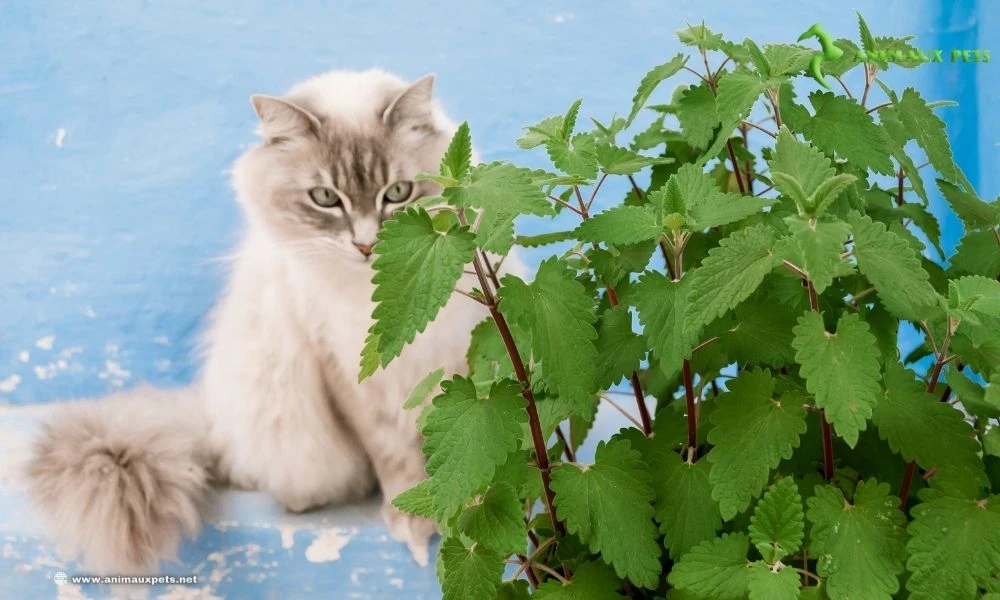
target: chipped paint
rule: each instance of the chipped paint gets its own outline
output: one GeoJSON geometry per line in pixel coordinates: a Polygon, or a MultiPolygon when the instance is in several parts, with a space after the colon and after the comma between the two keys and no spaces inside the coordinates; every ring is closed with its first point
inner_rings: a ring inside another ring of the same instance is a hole
{"type": "Polygon", "coordinates": [[[309,562],[327,562],[340,560],[340,552],[351,540],[351,536],[344,531],[338,528],[332,528],[319,534],[307,549],[305,554],[306,558],[309,562]]]}

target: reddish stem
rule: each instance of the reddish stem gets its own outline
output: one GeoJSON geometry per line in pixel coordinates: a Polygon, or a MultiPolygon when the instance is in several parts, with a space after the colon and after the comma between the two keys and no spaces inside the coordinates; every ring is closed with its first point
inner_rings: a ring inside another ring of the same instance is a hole
{"type": "MultiPolygon", "coordinates": [[[[834,475],[834,459],[832,435],[830,425],[825,416],[825,411],[820,409],[822,439],[823,443],[824,465],[824,476],[827,481],[833,480],[834,475]]],[[[810,307],[813,312],[819,313],[818,295],[812,281],[806,276],[804,279],[807,289],[810,307]]]]}
{"type": "Polygon", "coordinates": [[[685,390],[688,436],[689,460],[693,461],[696,457],[697,439],[697,418],[693,386],[693,379],[689,359],[683,360],[683,378],[685,390]]]}

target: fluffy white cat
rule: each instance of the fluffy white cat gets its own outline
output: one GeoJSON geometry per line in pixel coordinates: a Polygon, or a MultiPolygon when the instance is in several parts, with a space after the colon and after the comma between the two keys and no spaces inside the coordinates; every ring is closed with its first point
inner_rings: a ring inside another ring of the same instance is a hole
{"type": "Polygon", "coordinates": [[[425,564],[434,523],[398,512],[388,501],[425,476],[415,412],[400,409],[413,386],[431,370],[466,371],[465,354],[472,328],[488,315],[483,307],[456,294],[433,323],[387,368],[358,384],[359,357],[372,317],[371,251],[381,224],[396,210],[421,197],[439,192],[432,183],[413,181],[415,173],[436,170],[455,128],[432,97],[433,76],[427,76],[410,85],[381,70],[332,72],[297,85],[284,97],[254,96],[251,101],[260,119],[261,143],[242,154],[232,170],[233,184],[245,217],[245,233],[234,258],[227,288],[216,306],[204,340],[204,366],[192,388],[171,391],[139,389],[114,397],[63,405],[43,427],[28,469],[29,490],[57,541],[95,571],[122,573],[155,571],[159,560],[174,556],[182,536],[199,530],[201,511],[212,482],[265,491],[293,512],[356,499],[371,493],[377,483],[386,499],[382,514],[393,536],[407,544],[418,562],[425,564]]]}

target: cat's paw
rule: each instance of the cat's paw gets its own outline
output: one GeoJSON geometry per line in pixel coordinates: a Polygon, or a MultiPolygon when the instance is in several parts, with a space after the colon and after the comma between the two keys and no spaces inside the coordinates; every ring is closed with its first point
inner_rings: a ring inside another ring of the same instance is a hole
{"type": "Polygon", "coordinates": [[[382,507],[382,515],[391,535],[395,540],[405,543],[415,561],[421,566],[427,566],[429,562],[429,546],[431,538],[437,533],[436,524],[431,520],[404,513],[392,506],[387,505],[382,507]]]}

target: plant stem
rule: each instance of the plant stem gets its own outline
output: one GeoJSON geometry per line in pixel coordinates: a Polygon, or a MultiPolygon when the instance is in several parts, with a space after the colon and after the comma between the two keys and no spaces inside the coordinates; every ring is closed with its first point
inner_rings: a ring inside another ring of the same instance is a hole
{"type": "Polygon", "coordinates": [[[844,82],[839,76],[835,76],[835,78],[840,84],[844,90],[846,95],[850,98],[853,99],[853,95],[851,93],[849,89],[844,82]]]}
{"type": "MultiPolygon", "coordinates": [[[[936,360],[927,384],[927,393],[932,393],[934,392],[943,367],[948,360],[947,353],[954,330],[954,323],[949,315],[947,319],[946,333],[939,350],[936,350],[936,360]]],[[[900,489],[900,504],[899,509],[905,512],[906,505],[910,489],[917,465],[915,461],[910,461],[906,469],[900,489]]],[[[924,329],[933,346],[933,341],[929,329],[924,329]]]]}
{"type": "Polygon", "coordinates": [[[576,457],[571,445],[565,436],[560,427],[557,427],[555,432],[557,437],[564,445],[564,452],[566,459],[570,462],[576,462],[576,457]]]}
{"type": "Polygon", "coordinates": [[[601,394],[601,399],[607,402],[612,405],[615,409],[627,419],[637,428],[641,429],[642,427],[641,423],[637,420],[621,406],[606,395],[601,394]]]}
{"type": "MultiPolygon", "coordinates": [[[[827,481],[833,480],[834,475],[834,455],[831,429],[828,421],[825,416],[825,411],[820,408],[821,426],[821,431],[823,444],[824,464],[824,476],[827,481]]],[[[805,272],[801,272],[806,285],[810,304],[810,308],[814,313],[819,313],[818,297],[814,285],[805,272]]],[[[786,262],[786,266],[791,264],[786,262]]]]}
{"type": "Polygon", "coordinates": [[[579,215],[583,214],[575,207],[559,198],[550,195],[549,199],[558,204],[579,215]]]}
{"type": "MultiPolygon", "coordinates": [[[[521,387],[521,393],[525,400],[531,434],[542,481],[546,504],[555,531],[561,534],[565,533],[564,525],[557,516],[554,505],[554,495],[551,489],[551,472],[546,443],[541,428],[540,421],[529,377],[509,327],[503,315],[498,309],[498,303],[495,295],[490,288],[490,282],[485,269],[480,260],[480,256],[477,252],[473,257],[473,264],[489,309],[506,348],[521,387]]],[[[464,214],[460,211],[457,216],[461,224],[467,224],[464,214]]]]}
{"type": "Polygon", "coordinates": [[[861,106],[864,107],[867,101],[876,70],[876,66],[865,64],[865,86],[861,102],[861,106]]]}
{"type": "Polygon", "coordinates": [[[689,359],[684,359],[682,368],[686,402],[688,442],[688,460],[693,463],[697,457],[697,417],[693,386],[693,380],[690,363],[689,359]]]}

